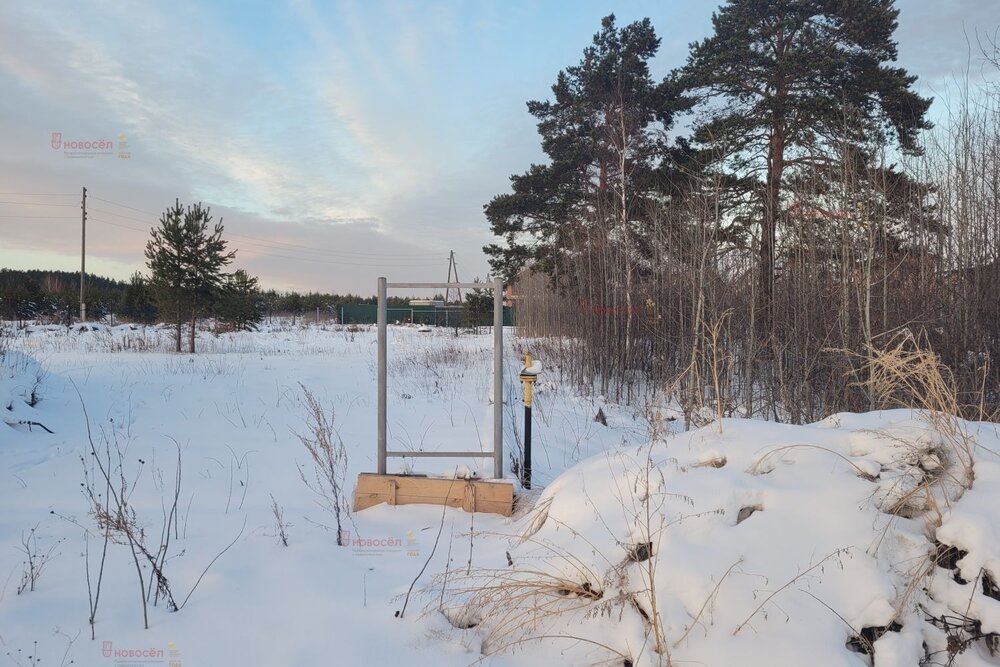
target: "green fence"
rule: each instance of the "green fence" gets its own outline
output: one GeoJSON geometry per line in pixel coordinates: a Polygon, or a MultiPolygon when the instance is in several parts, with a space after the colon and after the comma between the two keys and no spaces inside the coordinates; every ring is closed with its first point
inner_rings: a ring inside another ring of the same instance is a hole
{"type": "MultiPolygon", "coordinates": [[[[466,312],[463,306],[438,307],[432,306],[411,306],[409,307],[393,307],[387,308],[388,323],[401,322],[423,324],[430,326],[457,327],[465,326],[466,312]]],[[[337,314],[341,324],[375,324],[377,320],[377,304],[344,304],[337,306],[337,314]]],[[[513,309],[506,305],[503,309],[503,326],[514,326],[515,320],[513,309]]],[[[484,320],[478,323],[481,327],[492,325],[492,310],[484,320]]]]}

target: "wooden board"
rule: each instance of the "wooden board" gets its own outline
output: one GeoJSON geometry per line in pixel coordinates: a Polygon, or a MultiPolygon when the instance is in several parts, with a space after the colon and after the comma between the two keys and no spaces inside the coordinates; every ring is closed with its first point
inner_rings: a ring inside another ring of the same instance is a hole
{"type": "Polygon", "coordinates": [[[509,482],[479,480],[449,479],[412,475],[384,475],[361,473],[358,478],[354,496],[354,512],[382,503],[393,505],[424,504],[446,505],[470,512],[485,512],[511,516],[513,509],[513,484],[509,482]]]}

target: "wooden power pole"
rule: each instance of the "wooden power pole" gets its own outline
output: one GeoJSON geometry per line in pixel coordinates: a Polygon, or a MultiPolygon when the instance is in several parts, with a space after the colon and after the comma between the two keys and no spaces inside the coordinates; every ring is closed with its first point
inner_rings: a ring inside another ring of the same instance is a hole
{"type": "Polygon", "coordinates": [[[86,322],[85,286],[85,259],[86,237],[86,222],[87,218],[86,203],[87,190],[84,186],[82,189],[82,200],[81,204],[82,214],[81,260],[80,283],[80,318],[81,322],[86,322]]]}

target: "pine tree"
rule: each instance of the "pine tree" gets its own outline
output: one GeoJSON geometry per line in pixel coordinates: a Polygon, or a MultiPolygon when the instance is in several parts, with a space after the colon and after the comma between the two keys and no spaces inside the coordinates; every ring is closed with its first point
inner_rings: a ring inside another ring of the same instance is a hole
{"type": "MultiPolygon", "coordinates": [[[[481,288],[475,288],[466,292],[464,307],[464,324],[468,327],[477,329],[482,326],[491,325],[493,321],[494,297],[493,291],[485,285],[481,288]]],[[[478,278],[475,282],[479,282],[478,278]]]]}
{"type": "Polygon", "coordinates": [[[931,127],[925,116],[931,100],[920,97],[911,88],[917,77],[890,65],[898,56],[893,36],[899,15],[892,0],[728,0],[713,17],[714,35],[691,46],[690,57],[680,76],[684,90],[700,97],[702,114],[696,122],[694,139],[739,175],[751,175],[760,210],[759,259],[759,295],[763,321],[768,322],[773,299],[777,232],[787,178],[796,168],[828,163],[831,145],[881,143],[893,137],[904,152],[918,152],[918,131],[931,127]]]}
{"type": "Polygon", "coordinates": [[[130,281],[123,291],[119,307],[120,315],[132,321],[144,324],[150,324],[155,320],[157,312],[149,282],[137,271],[131,276],[130,281]]]}
{"type": "Polygon", "coordinates": [[[263,301],[256,277],[250,276],[244,269],[239,269],[227,278],[223,286],[218,302],[216,314],[221,321],[237,331],[255,331],[263,318],[263,301]]]}
{"type": "Polygon", "coordinates": [[[196,325],[198,314],[209,307],[216,296],[224,278],[223,269],[235,258],[235,251],[226,252],[227,242],[222,238],[223,226],[221,220],[208,230],[212,219],[209,208],[198,203],[185,208],[178,201],[161,216],[159,227],[152,229],[145,253],[151,274],[151,282],[161,313],[167,315],[176,327],[175,351],[180,352],[183,322],[189,318],[190,326],[189,352],[194,354],[196,325]]]}
{"type": "Polygon", "coordinates": [[[512,193],[495,196],[484,208],[494,234],[505,242],[484,247],[495,274],[509,280],[528,264],[554,278],[560,276],[572,281],[573,268],[598,239],[612,244],[630,267],[641,251],[643,233],[651,208],[648,203],[662,195],[669,180],[663,176],[671,167],[665,131],[671,127],[675,112],[686,106],[670,80],[654,82],[647,66],[661,44],[648,18],[618,29],[613,14],[602,19],[602,26],[578,64],[560,72],[552,89],[555,101],[529,101],[528,110],[536,119],[549,164],[532,166],[524,174],[511,176],[512,193]]]}
{"type": "Polygon", "coordinates": [[[46,310],[47,300],[36,281],[25,277],[6,289],[4,296],[0,304],[0,318],[5,319],[17,320],[20,325],[28,320],[33,319],[46,310]]]}
{"type": "Polygon", "coordinates": [[[282,299],[280,307],[281,311],[293,315],[293,322],[295,321],[295,317],[302,314],[304,309],[302,295],[296,292],[286,293],[282,299]]]}

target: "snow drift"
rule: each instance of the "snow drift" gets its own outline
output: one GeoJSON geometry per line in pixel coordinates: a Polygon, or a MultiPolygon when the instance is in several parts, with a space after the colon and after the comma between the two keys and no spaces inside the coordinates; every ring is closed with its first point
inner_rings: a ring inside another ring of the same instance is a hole
{"type": "Polygon", "coordinates": [[[1000,600],[1000,460],[995,454],[999,440],[993,424],[962,423],[978,446],[973,488],[963,494],[960,457],[953,454],[947,437],[932,426],[923,413],[902,410],[859,415],[840,414],[806,427],[732,419],[660,442],[599,455],[573,467],[547,487],[509,545],[507,566],[438,581],[452,592],[445,614],[460,627],[474,625],[485,653],[558,648],[561,664],[686,665],[864,665],[889,666],[999,664],[1000,600]]]}

